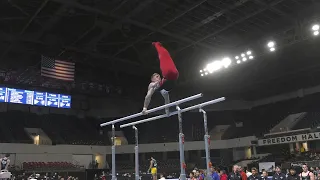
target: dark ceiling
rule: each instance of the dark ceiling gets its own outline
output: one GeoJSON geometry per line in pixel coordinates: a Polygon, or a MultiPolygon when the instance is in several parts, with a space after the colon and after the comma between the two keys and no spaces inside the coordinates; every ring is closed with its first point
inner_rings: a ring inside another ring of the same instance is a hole
{"type": "Polygon", "coordinates": [[[20,78],[16,83],[28,83],[39,76],[38,68],[41,55],[51,56],[61,59],[69,59],[76,62],[76,81],[94,81],[98,82],[111,81],[121,86],[130,83],[146,83],[152,72],[159,71],[157,57],[150,42],[160,41],[172,54],[180,72],[180,87],[187,88],[191,91],[208,91],[218,94],[231,94],[251,99],[263,94],[267,95],[293,88],[299,88],[316,84],[319,64],[319,41],[310,37],[310,25],[318,20],[320,2],[316,0],[27,0],[0,0],[0,59],[2,63],[1,67],[4,71],[21,69],[18,74],[20,78]],[[207,77],[201,78],[198,71],[207,63],[208,59],[223,56],[233,56],[247,49],[253,50],[256,56],[255,60],[239,66],[235,66],[207,77]],[[265,49],[265,43],[270,38],[275,40],[280,49],[274,54],[267,53],[265,49]],[[313,80],[306,82],[305,77],[313,80]],[[128,82],[128,78],[137,80],[128,82]],[[32,72],[25,73],[30,68],[32,72]],[[301,82],[299,87],[297,82],[301,82]]]}

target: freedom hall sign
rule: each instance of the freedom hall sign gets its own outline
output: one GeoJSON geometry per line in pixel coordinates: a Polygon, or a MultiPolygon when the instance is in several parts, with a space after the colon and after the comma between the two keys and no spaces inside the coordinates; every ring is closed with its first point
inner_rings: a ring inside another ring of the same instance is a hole
{"type": "Polygon", "coordinates": [[[281,144],[297,142],[303,142],[315,140],[320,140],[320,132],[317,132],[313,133],[303,134],[293,135],[287,136],[277,137],[262,139],[258,140],[258,144],[259,146],[272,145],[281,144]]]}

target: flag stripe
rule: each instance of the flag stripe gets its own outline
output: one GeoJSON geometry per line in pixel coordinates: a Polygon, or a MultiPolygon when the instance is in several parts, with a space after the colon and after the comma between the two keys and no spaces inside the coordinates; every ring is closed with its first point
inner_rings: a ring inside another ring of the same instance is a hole
{"type": "Polygon", "coordinates": [[[74,67],[71,67],[67,65],[59,64],[56,63],[55,66],[58,67],[65,68],[67,70],[74,71],[74,67]]]}
{"type": "Polygon", "coordinates": [[[55,60],[57,64],[58,63],[64,64],[68,65],[75,66],[75,63],[63,61],[57,60],[55,60]]]}
{"type": "Polygon", "coordinates": [[[72,81],[75,79],[71,78],[67,78],[55,76],[45,74],[41,74],[42,76],[51,78],[63,80],[68,81],[72,81]]]}
{"type": "Polygon", "coordinates": [[[52,69],[43,67],[42,70],[42,71],[51,72],[59,74],[71,75],[74,76],[74,73],[72,72],[70,72],[58,69],[52,69]]]}
{"type": "Polygon", "coordinates": [[[42,69],[41,74],[46,74],[52,76],[56,76],[68,78],[74,78],[73,75],[61,74],[53,72],[45,71],[44,72],[42,69]]]}
{"type": "Polygon", "coordinates": [[[65,71],[67,71],[71,73],[74,73],[74,69],[70,69],[58,66],[57,65],[55,69],[65,71]]]}
{"type": "Polygon", "coordinates": [[[74,78],[74,75],[72,74],[63,74],[51,71],[41,70],[41,73],[49,74],[57,76],[61,76],[70,78],[74,78]]]}

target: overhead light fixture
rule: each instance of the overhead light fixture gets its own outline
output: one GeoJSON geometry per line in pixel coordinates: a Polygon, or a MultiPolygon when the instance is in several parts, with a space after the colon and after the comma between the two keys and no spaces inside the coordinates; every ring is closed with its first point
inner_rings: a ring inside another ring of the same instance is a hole
{"type": "Polygon", "coordinates": [[[319,31],[314,31],[313,35],[314,34],[316,36],[320,35],[319,34],[319,31]]]}
{"type": "Polygon", "coordinates": [[[312,26],[312,30],[314,31],[318,31],[320,26],[317,24],[316,24],[312,26]]]}
{"type": "Polygon", "coordinates": [[[245,62],[246,60],[247,62],[247,58],[245,56],[242,60],[245,62]]]}
{"type": "Polygon", "coordinates": [[[235,56],[235,59],[239,59],[239,56],[235,56]]]}
{"type": "Polygon", "coordinates": [[[231,64],[232,62],[230,58],[226,57],[224,59],[223,57],[222,64],[225,68],[228,68],[231,64]]]}
{"type": "Polygon", "coordinates": [[[253,53],[251,51],[246,51],[248,52],[245,54],[250,55],[253,53]]]}
{"type": "Polygon", "coordinates": [[[239,60],[237,60],[237,64],[240,64],[242,62],[239,60]]]}
{"type": "Polygon", "coordinates": [[[241,57],[245,57],[245,54],[243,53],[242,52],[241,57]]]}
{"type": "Polygon", "coordinates": [[[273,41],[269,41],[267,45],[269,48],[273,48],[275,46],[275,42],[273,41]]]}
{"type": "Polygon", "coordinates": [[[254,57],[253,56],[249,56],[249,59],[253,59],[254,57]]]}
{"type": "Polygon", "coordinates": [[[275,51],[275,48],[273,47],[271,48],[270,49],[271,52],[275,51]]]}

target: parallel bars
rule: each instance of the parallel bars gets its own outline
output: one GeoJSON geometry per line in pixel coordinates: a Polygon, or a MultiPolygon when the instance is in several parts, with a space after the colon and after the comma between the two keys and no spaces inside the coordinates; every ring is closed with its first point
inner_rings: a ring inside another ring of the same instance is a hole
{"type": "MultiPolygon", "coordinates": [[[[118,119],[108,122],[100,124],[101,128],[102,127],[109,125],[112,125],[112,180],[116,180],[115,158],[115,129],[114,124],[127,120],[138,117],[143,115],[145,115],[141,112],[122,118],[118,119]]],[[[161,110],[172,106],[177,106],[182,103],[197,99],[203,96],[203,95],[201,92],[200,94],[194,95],[177,101],[167,104],[151,109],[146,111],[146,115],[147,114],[161,110]]],[[[135,152],[136,151],[138,154],[138,146],[137,144],[135,152]]],[[[135,129],[137,134],[138,130],[138,129],[135,129]]],[[[136,137],[136,141],[138,138],[136,135],[136,137]]],[[[135,142],[138,144],[138,141],[135,142]]],[[[137,175],[136,173],[136,177],[137,179],[137,175]]],[[[135,162],[138,163],[138,161],[135,162]]],[[[139,177],[139,174],[138,175],[139,177]]]]}
{"type": "MultiPolygon", "coordinates": [[[[172,106],[176,106],[183,103],[193,100],[197,99],[203,96],[203,95],[201,92],[200,94],[194,95],[177,101],[167,104],[151,109],[146,111],[146,114],[152,113],[158,111],[172,106]]],[[[109,125],[115,124],[120,122],[134,118],[144,115],[142,112],[118,119],[108,122],[100,124],[101,128],[102,127],[109,125]]]]}
{"type": "MultiPolygon", "coordinates": [[[[214,100],[208,101],[204,103],[189,107],[184,109],[180,109],[179,105],[176,105],[176,107],[177,111],[169,114],[170,115],[165,115],[167,114],[157,116],[143,120],[138,121],[122,125],[120,125],[120,128],[128,127],[129,126],[133,126],[137,133],[137,129],[135,125],[143,123],[148,122],[167,117],[178,114],[179,124],[179,139],[180,161],[180,166],[181,170],[180,177],[181,180],[186,180],[185,167],[184,168],[185,163],[184,154],[184,135],[182,129],[182,113],[196,109],[200,109],[198,111],[203,113],[204,125],[205,133],[204,137],[205,145],[206,158],[207,176],[208,179],[212,179],[210,171],[209,162],[210,164],[210,136],[208,135],[207,122],[207,115],[205,111],[202,108],[208,105],[214,104],[225,100],[225,96],[214,100]]],[[[136,163],[137,163],[138,155],[138,144],[137,135],[136,136],[136,140],[135,153],[136,163]]],[[[139,167],[139,164],[137,164],[136,165],[136,171],[139,167]]]]}

